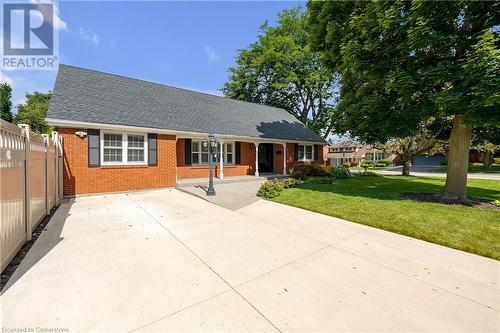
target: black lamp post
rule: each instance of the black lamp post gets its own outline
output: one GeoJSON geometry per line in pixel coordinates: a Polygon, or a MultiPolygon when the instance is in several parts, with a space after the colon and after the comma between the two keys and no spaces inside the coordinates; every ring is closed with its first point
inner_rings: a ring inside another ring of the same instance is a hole
{"type": "Polygon", "coordinates": [[[213,184],[213,156],[217,157],[218,143],[219,145],[218,141],[213,134],[210,134],[207,139],[203,140],[202,144],[205,149],[206,147],[208,151],[209,163],[209,184],[207,192],[207,196],[215,196],[216,194],[213,184]]]}

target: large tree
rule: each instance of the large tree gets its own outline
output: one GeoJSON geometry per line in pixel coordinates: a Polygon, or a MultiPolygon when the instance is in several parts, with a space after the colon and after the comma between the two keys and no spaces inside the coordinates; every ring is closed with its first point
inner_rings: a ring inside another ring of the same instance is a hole
{"type": "Polygon", "coordinates": [[[11,99],[12,89],[10,85],[6,83],[2,83],[1,85],[0,83],[0,105],[1,119],[11,122],[13,117],[11,112],[12,104],[11,99]]]}
{"type": "Polygon", "coordinates": [[[230,76],[222,90],[225,96],[232,98],[283,108],[326,139],[331,130],[331,116],[335,93],[335,76],[321,60],[319,52],[313,51],[311,46],[306,13],[299,8],[280,12],[277,26],[271,26],[266,23],[261,26],[261,31],[257,41],[239,52],[236,61],[236,67],[230,68],[230,76]]]}
{"type": "Polygon", "coordinates": [[[52,93],[51,92],[45,93],[35,92],[32,94],[26,93],[26,102],[22,103],[17,106],[17,113],[14,119],[14,123],[19,124],[26,124],[30,125],[30,129],[34,132],[42,134],[51,132],[51,127],[47,123],[45,119],[48,109],[52,93]]]}
{"type": "Polygon", "coordinates": [[[446,184],[443,195],[463,199],[466,195],[468,155],[473,128],[488,126],[499,128],[500,122],[500,61],[498,28],[500,3],[483,1],[339,1],[325,2],[309,1],[308,7],[314,45],[324,53],[330,67],[341,74],[340,100],[335,117],[335,129],[340,132],[349,132],[365,141],[382,142],[395,137],[413,136],[429,118],[453,118],[453,126],[450,137],[446,184]]]}

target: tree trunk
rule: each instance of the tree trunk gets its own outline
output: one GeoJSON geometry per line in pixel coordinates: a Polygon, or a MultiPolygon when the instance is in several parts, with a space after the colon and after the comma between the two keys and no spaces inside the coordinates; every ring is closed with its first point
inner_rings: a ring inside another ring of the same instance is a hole
{"type": "Polygon", "coordinates": [[[410,161],[408,160],[402,160],[402,175],[405,176],[409,176],[410,174],[410,161]]]}
{"type": "Polygon", "coordinates": [[[465,199],[466,197],[467,176],[469,160],[469,151],[472,134],[472,126],[463,123],[464,115],[455,115],[449,144],[448,165],[445,189],[444,190],[443,196],[450,198],[465,199]]]}
{"type": "Polygon", "coordinates": [[[493,161],[493,157],[491,152],[487,150],[487,151],[484,152],[483,157],[483,163],[484,167],[489,168],[491,168],[493,161]]]}

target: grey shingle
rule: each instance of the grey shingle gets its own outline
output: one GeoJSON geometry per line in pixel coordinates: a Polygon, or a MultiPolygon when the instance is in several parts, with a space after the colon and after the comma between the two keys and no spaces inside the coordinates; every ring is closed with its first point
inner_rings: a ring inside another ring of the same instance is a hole
{"type": "Polygon", "coordinates": [[[283,109],[245,102],[131,78],[60,64],[47,118],[53,119],[155,128],[169,130],[244,136],[260,138],[323,142],[321,138],[283,109]]]}

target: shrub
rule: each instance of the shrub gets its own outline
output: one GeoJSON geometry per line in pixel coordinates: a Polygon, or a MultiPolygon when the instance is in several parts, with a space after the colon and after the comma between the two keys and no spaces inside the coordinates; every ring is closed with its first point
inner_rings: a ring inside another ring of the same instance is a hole
{"type": "Polygon", "coordinates": [[[336,167],[338,168],[332,168],[329,174],[330,176],[331,177],[339,179],[346,179],[352,177],[348,168],[340,167],[336,167]]]}
{"type": "Polygon", "coordinates": [[[310,176],[325,176],[327,173],[328,168],[324,165],[320,164],[308,164],[305,163],[301,164],[296,164],[293,168],[292,177],[296,178],[297,179],[304,179],[310,176]]]}
{"type": "Polygon", "coordinates": [[[294,170],[294,172],[290,175],[294,178],[300,180],[305,180],[307,178],[306,174],[302,171],[300,171],[294,170]]]}
{"type": "Polygon", "coordinates": [[[497,207],[500,207],[500,200],[495,200],[491,203],[497,207]]]}
{"type": "Polygon", "coordinates": [[[358,162],[356,161],[351,161],[350,164],[351,167],[354,167],[358,165],[358,162]]]}
{"type": "Polygon", "coordinates": [[[388,166],[384,163],[379,163],[381,162],[378,163],[374,166],[379,167],[384,167],[388,166]]]}
{"type": "Polygon", "coordinates": [[[500,158],[494,158],[494,163],[496,164],[500,164],[500,158]]]}
{"type": "Polygon", "coordinates": [[[283,187],[285,189],[295,187],[298,183],[298,181],[294,178],[288,178],[282,181],[283,187]]]}
{"type": "Polygon", "coordinates": [[[378,162],[378,163],[382,163],[386,165],[384,166],[389,166],[392,162],[388,159],[384,159],[379,161],[378,162]]]}
{"type": "Polygon", "coordinates": [[[277,181],[265,181],[260,187],[257,193],[257,196],[267,198],[274,198],[280,195],[280,194],[284,187],[283,182],[277,181]]]}
{"type": "Polygon", "coordinates": [[[362,164],[372,165],[373,164],[373,160],[364,160],[363,159],[362,164]]]}
{"type": "Polygon", "coordinates": [[[350,166],[350,163],[348,162],[344,162],[346,163],[342,163],[342,167],[347,168],[351,167],[350,166]]]}
{"type": "Polygon", "coordinates": [[[361,167],[366,169],[367,168],[371,167],[371,165],[370,164],[366,164],[364,163],[360,165],[361,167]]]}
{"type": "Polygon", "coordinates": [[[442,165],[447,165],[448,163],[448,161],[446,160],[444,160],[439,163],[442,165]]]}

